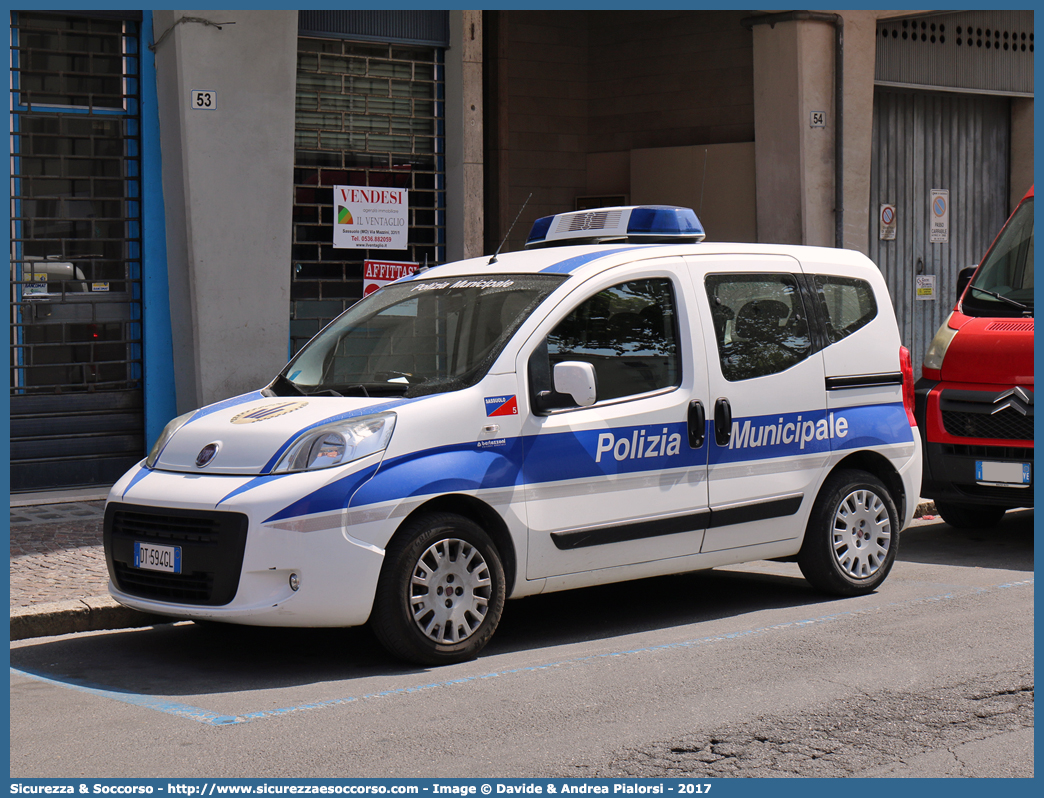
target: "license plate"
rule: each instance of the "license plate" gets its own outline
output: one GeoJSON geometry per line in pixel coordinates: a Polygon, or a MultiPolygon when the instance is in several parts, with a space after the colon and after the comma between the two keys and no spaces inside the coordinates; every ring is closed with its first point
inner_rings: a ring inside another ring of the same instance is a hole
{"type": "Polygon", "coordinates": [[[976,482],[1022,487],[1031,485],[1031,463],[982,461],[976,461],[976,482]]]}
{"type": "Polygon", "coordinates": [[[181,574],[181,546],[162,546],[139,542],[134,543],[134,567],[136,568],[181,574]]]}

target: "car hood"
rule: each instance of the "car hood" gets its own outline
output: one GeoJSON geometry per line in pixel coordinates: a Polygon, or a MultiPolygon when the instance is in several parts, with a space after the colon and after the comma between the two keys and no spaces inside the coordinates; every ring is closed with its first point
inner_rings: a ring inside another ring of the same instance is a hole
{"type": "Polygon", "coordinates": [[[326,424],[390,410],[411,400],[401,399],[350,397],[264,397],[258,392],[200,409],[172,436],[160,453],[154,465],[155,469],[202,474],[255,475],[268,473],[301,432],[326,424]],[[197,466],[197,458],[210,443],[216,445],[217,450],[212,459],[203,466],[197,466]]]}
{"type": "Polygon", "coordinates": [[[1033,338],[1034,320],[1030,318],[978,318],[955,314],[951,326],[959,328],[946,352],[941,372],[942,379],[949,382],[976,383],[1012,383],[1032,386],[1034,381],[1034,346],[1033,338]]]}

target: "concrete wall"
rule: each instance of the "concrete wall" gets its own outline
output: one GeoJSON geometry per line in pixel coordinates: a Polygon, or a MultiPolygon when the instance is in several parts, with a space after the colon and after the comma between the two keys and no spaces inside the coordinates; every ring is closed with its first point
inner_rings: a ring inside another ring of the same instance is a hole
{"type": "MultiPolygon", "coordinates": [[[[753,142],[754,118],[752,35],[740,25],[743,12],[639,11],[599,11],[583,12],[496,11],[490,26],[497,59],[489,92],[496,106],[489,153],[496,153],[496,177],[487,239],[500,241],[529,195],[533,194],[504,249],[521,249],[534,218],[573,209],[577,196],[631,194],[631,150],[753,142]]],[[[722,199],[708,196],[706,203],[722,199]]]]}
{"type": "Polygon", "coordinates": [[[446,107],[445,118],[446,140],[447,218],[447,257],[449,261],[480,256],[484,249],[484,186],[483,71],[483,15],[481,11],[450,11],[450,47],[446,54],[446,107]]]}
{"type": "Polygon", "coordinates": [[[704,226],[708,241],[729,242],[757,242],[755,204],[755,146],[753,142],[631,150],[631,202],[635,204],[670,204],[693,208],[704,226]]]}
{"type": "Polygon", "coordinates": [[[588,18],[588,87],[589,103],[588,152],[600,152],[754,141],[754,117],[752,35],[740,23],[746,12],[732,11],[651,10],[589,13],[588,18]]]}
{"type": "Polygon", "coordinates": [[[179,412],[264,386],[287,360],[297,24],[295,11],[236,11],[155,11],[156,61],[168,251],[177,405],[179,412]],[[191,90],[206,90],[216,93],[216,110],[196,110],[189,106],[191,90]]]}

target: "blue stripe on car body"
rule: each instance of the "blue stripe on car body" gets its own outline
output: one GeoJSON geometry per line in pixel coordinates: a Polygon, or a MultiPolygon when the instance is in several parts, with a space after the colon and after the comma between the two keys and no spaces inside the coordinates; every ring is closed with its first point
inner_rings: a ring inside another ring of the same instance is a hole
{"type": "Polygon", "coordinates": [[[379,466],[334,482],[297,501],[270,517],[265,523],[303,515],[395,501],[412,497],[547,483],[649,471],[669,471],[721,464],[758,461],[913,441],[902,402],[889,404],[807,411],[736,419],[740,437],[724,447],[714,445],[712,422],[708,421],[704,445],[697,449],[689,448],[685,422],[657,423],[508,438],[497,448],[480,448],[480,442],[466,442],[417,451],[386,460],[379,466]]]}

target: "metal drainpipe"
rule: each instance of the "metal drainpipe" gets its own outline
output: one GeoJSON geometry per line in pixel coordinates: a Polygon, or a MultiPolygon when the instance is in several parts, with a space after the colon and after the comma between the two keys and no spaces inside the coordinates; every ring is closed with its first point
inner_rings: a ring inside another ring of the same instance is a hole
{"type": "Polygon", "coordinates": [[[767,24],[774,28],[776,23],[791,21],[818,21],[833,24],[835,29],[835,53],[834,57],[835,77],[835,247],[843,248],[843,40],[844,20],[840,14],[811,11],[790,11],[781,13],[760,15],[744,18],[740,24],[750,30],[754,25],[767,24]]]}

